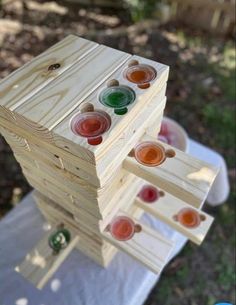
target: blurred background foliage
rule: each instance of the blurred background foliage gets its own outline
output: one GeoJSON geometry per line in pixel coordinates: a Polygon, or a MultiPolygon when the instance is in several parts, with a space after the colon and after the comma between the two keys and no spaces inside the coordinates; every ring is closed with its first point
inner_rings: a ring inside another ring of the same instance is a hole
{"type": "MultiPolygon", "coordinates": [[[[235,183],[235,131],[236,127],[235,102],[235,18],[234,13],[235,1],[227,0],[200,0],[196,1],[184,0],[129,0],[125,1],[97,0],[50,1],[34,0],[0,0],[0,78],[4,77],[67,35],[74,34],[129,52],[168,64],[170,68],[170,77],[167,90],[168,103],[166,109],[166,114],[179,122],[186,130],[190,137],[212,148],[222,154],[226,160],[231,187],[231,195],[225,204],[216,208],[206,206],[205,210],[215,217],[215,222],[204,243],[200,248],[191,243],[187,245],[178,257],[173,260],[165,270],[160,282],[153,290],[145,305],[213,305],[216,301],[225,300],[235,303],[235,203],[236,196],[235,183]]],[[[9,212],[30,189],[9,147],[0,135],[0,217],[9,212]]]]}

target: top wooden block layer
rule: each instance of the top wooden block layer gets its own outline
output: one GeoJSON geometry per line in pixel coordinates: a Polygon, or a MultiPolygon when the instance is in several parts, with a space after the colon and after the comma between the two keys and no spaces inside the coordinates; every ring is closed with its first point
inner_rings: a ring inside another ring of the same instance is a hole
{"type": "Polygon", "coordinates": [[[42,140],[49,142],[73,154],[77,152],[80,158],[95,165],[109,151],[110,147],[115,145],[117,135],[120,136],[124,130],[128,128],[132,120],[145,110],[145,104],[164,87],[168,77],[168,67],[161,64],[116,50],[71,35],[66,38],[0,82],[0,117],[11,121],[31,134],[38,137],[42,140]],[[87,139],[74,135],[70,127],[70,121],[73,115],[80,112],[81,105],[88,102],[93,105],[95,109],[106,111],[111,118],[111,128],[103,135],[103,141],[100,145],[92,146],[87,143],[87,139]],[[117,79],[122,84],[130,87],[136,92],[136,100],[129,108],[128,113],[122,116],[115,115],[113,109],[103,106],[98,100],[98,96],[101,90],[106,87],[106,82],[111,79],[117,79]],[[157,71],[157,77],[148,89],[140,89],[134,84],[126,80],[123,76],[123,72],[127,67],[129,60],[136,58],[141,63],[146,63],[153,66],[157,71]],[[48,67],[55,63],[59,63],[61,68],[48,72],[48,67]]]}

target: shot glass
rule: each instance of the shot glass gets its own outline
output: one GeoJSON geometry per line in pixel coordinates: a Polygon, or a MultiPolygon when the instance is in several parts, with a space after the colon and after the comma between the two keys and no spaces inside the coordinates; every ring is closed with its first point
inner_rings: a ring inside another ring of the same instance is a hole
{"type": "Polygon", "coordinates": [[[193,209],[191,208],[182,208],[178,213],[178,214],[173,216],[174,220],[179,222],[182,225],[190,229],[193,229],[198,227],[201,223],[201,221],[204,221],[206,216],[202,215],[193,209]]]}
{"type": "Polygon", "coordinates": [[[48,240],[50,248],[52,248],[55,254],[60,252],[62,249],[66,248],[70,241],[71,237],[70,233],[67,229],[63,228],[59,228],[61,229],[58,229],[49,236],[49,240],[48,240]]]}
{"type": "Polygon", "coordinates": [[[152,203],[158,200],[159,198],[164,196],[164,192],[151,185],[144,185],[141,189],[139,193],[138,192],[138,197],[143,201],[147,203],[152,203]]]}
{"type": "Polygon", "coordinates": [[[110,128],[111,122],[110,116],[106,113],[102,111],[92,111],[90,112],[86,112],[80,113],[74,116],[71,121],[71,128],[73,133],[82,137],[83,137],[87,138],[87,142],[91,145],[97,145],[101,143],[102,141],[102,135],[110,128]]]}
{"type": "Polygon", "coordinates": [[[172,150],[166,150],[163,146],[158,143],[157,143],[150,141],[146,141],[137,145],[134,149],[134,156],[137,161],[141,164],[146,166],[155,167],[161,165],[166,159],[167,158],[171,158],[175,156],[175,152],[172,150]]]}
{"type": "Polygon", "coordinates": [[[156,78],[157,74],[156,70],[151,66],[146,64],[136,64],[129,66],[124,72],[124,77],[129,81],[133,83],[137,84],[138,87],[142,89],[145,89],[150,87],[150,82],[151,82],[156,78]]]}
{"type": "Polygon", "coordinates": [[[128,86],[118,85],[119,86],[114,86],[108,87],[103,90],[102,91],[99,96],[99,101],[104,105],[111,108],[114,108],[114,113],[118,115],[122,115],[126,113],[127,113],[128,109],[127,106],[128,106],[134,102],[136,97],[135,92],[130,88],[128,86]]]}
{"type": "Polygon", "coordinates": [[[137,233],[141,231],[141,226],[139,225],[134,223],[134,222],[131,218],[124,216],[116,216],[107,227],[107,231],[109,231],[114,238],[120,241],[125,241],[129,240],[133,237],[135,233],[137,233]]]}

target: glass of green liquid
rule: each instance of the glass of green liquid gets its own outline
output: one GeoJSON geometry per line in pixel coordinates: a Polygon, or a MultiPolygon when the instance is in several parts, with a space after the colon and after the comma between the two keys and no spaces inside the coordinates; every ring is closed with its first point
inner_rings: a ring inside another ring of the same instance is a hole
{"type": "Polygon", "coordinates": [[[127,113],[128,109],[127,106],[128,106],[134,102],[136,97],[135,92],[130,88],[126,86],[120,85],[118,86],[113,86],[106,88],[100,93],[99,97],[99,101],[104,105],[111,108],[114,108],[114,113],[118,115],[122,115],[126,113],[127,113]]]}

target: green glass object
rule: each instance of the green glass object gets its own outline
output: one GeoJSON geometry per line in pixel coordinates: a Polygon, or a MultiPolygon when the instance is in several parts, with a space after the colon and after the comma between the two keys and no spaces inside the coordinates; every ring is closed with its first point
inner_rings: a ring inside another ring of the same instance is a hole
{"type": "Polygon", "coordinates": [[[70,232],[66,229],[65,228],[61,228],[54,232],[49,236],[49,246],[57,253],[62,249],[67,248],[65,247],[69,244],[71,237],[70,232]]]}
{"type": "Polygon", "coordinates": [[[100,94],[99,99],[102,104],[108,107],[114,108],[114,112],[117,114],[122,115],[126,113],[128,111],[127,106],[133,103],[135,99],[135,92],[130,88],[126,86],[120,86],[122,85],[118,86],[115,86],[109,87],[103,90],[100,94]]]}

